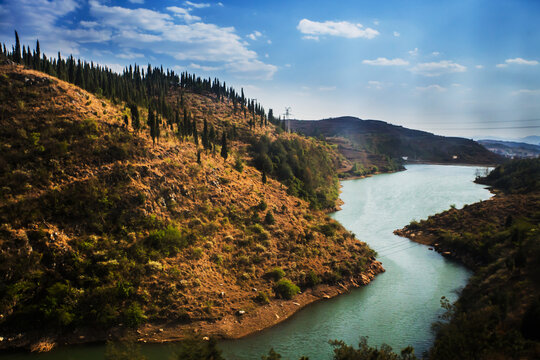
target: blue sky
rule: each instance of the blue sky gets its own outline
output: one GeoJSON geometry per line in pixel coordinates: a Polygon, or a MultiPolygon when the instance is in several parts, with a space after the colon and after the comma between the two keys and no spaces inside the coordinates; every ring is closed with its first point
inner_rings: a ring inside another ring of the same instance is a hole
{"type": "Polygon", "coordinates": [[[178,71],[186,70],[206,77],[215,76],[238,88],[244,87],[246,94],[279,114],[289,105],[295,118],[315,119],[345,115],[376,119],[446,135],[520,137],[540,133],[540,1],[455,0],[451,1],[201,1],[101,0],[78,1],[70,0],[0,0],[0,41],[13,44],[13,30],[17,28],[23,43],[33,46],[37,37],[45,54],[51,55],[60,50],[64,56],[69,54],[108,65],[119,72],[128,63],[162,65],[178,71]]]}

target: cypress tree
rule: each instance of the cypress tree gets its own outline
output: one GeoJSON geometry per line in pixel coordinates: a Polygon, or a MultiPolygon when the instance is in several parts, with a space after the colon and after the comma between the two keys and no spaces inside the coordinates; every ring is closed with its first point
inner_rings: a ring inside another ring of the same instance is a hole
{"type": "Polygon", "coordinates": [[[225,131],[224,131],[222,135],[221,150],[221,156],[226,160],[228,156],[228,151],[226,134],[225,131]]]}
{"type": "Polygon", "coordinates": [[[193,120],[192,127],[192,132],[193,138],[195,145],[198,145],[198,135],[196,123],[195,117],[193,120]]]}
{"type": "Polygon", "coordinates": [[[202,144],[205,149],[208,149],[210,144],[209,143],[208,126],[206,118],[205,117],[204,122],[202,137],[202,144]]]}
{"type": "Polygon", "coordinates": [[[17,63],[21,63],[21,47],[19,37],[17,32],[15,29],[15,41],[16,39],[15,47],[13,55],[13,61],[17,63]]]}
{"type": "Polygon", "coordinates": [[[262,183],[265,184],[267,183],[267,178],[266,173],[264,170],[262,173],[262,183]]]}
{"type": "Polygon", "coordinates": [[[40,61],[41,61],[41,57],[39,40],[37,40],[36,45],[36,50],[34,59],[34,63],[33,65],[36,70],[41,70],[40,61]]]}
{"type": "Polygon", "coordinates": [[[131,112],[132,122],[132,126],[135,131],[138,131],[140,128],[140,118],[137,105],[132,103],[132,104],[129,105],[131,112]]]}

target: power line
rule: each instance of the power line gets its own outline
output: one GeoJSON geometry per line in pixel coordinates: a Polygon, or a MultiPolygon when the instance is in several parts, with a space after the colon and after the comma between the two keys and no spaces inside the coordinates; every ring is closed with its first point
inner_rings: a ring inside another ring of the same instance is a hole
{"type": "MultiPolygon", "coordinates": [[[[470,122],[470,124],[482,124],[487,122],[488,123],[502,123],[523,122],[527,122],[540,121],[540,117],[536,119],[532,119],[506,120],[492,120],[484,122],[470,122]]],[[[432,125],[455,124],[455,120],[454,122],[415,122],[406,124],[407,126],[414,125],[432,125]]]]}
{"type": "Polygon", "coordinates": [[[516,129],[531,129],[540,128],[540,125],[536,126],[526,126],[506,127],[487,127],[467,128],[430,128],[431,131],[439,131],[446,130],[444,131],[453,130],[487,130],[516,129]]]}

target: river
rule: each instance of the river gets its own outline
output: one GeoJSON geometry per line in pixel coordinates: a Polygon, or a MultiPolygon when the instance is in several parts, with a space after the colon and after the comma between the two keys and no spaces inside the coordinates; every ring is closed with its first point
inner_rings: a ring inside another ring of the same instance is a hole
{"type": "MultiPolygon", "coordinates": [[[[272,347],[286,359],[297,359],[304,354],[311,359],[331,359],[332,348],[327,341],[331,339],[339,339],[351,344],[357,344],[360,336],[368,336],[370,345],[390,344],[396,351],[411,344],[418,355],[430,348],[434,337],[431,326],[441,313],[440,300],[442,295],[453,301],[457,298],[457,293],[466,283],[471,274],[462,266],[444,258],[427,247],[394,235],[393,231],[404,226],[414,219],[419,220],[446,209],[453,205],[459,208],[466,204],[488,199],[491,195],[485,188],[472,182],[477,168],[464,166],[408,165],[407,171],[390,174],[384,174],[364,179],[343,181],[341,198],[344,202],[343,209],[331,215],[379,253],[377,257],[382,262],[386,272],[377,276],[371,284],[338,297],[313,304],[303,309],[286,321],[274,327],[240,340],[222,341],[219,345],[227,359],[258,359],[272,347]]],[[[62,348],[47,354],[14,354],[4,357],[11,360],[26,360],[73,359],[82,360],[103,358],[104,345],[62,348]]],[[[151,359],[169,359],[175,347],[167,345],[144,345],[143,352],[151,359]]]]}

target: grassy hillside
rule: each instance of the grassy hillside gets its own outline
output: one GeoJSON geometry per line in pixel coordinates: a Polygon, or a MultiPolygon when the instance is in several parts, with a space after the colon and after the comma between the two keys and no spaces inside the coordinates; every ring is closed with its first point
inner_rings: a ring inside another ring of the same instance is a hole
{"type": "Polygon", "coordinates": [[[469,163],[474,164],[493,164],[501,162],[502,158],[492,153],[474,141],[462,138],[438,136],[427,132],[409,129],[375,120],[363,120],[352,117],[341,117],[314,121],[290,120],[291,127],[294,131],[310,136],[325,138],[328,142],[338,145],[340,151],[351,161],[367,171],[375,167],[382,171],[391,171],[399,169],[402,162],[402,157],[407,157],[409,162],[469,163]]]}
{"type": "MultiPolygon", "coordinates": [[[[228,135],[228,155],[225,160],[218,140],[205,149],[164,117],[160,126],[161,136],[154,146],[146,122],[148,111],[139,106],[142,128],[133,130],[132,110],[121,101],[111,102],[56,78],[16,65],[1,65],[0,70],[0,170],[0,331],[2,348],[33,345],[35,349],[46,349],[55,343],[101,340],[138,329],[138,339],[153,341],[181,338],[189,329],[222,336],[239,336],[283,320],[299,308],[290,299],[302,304],[337,293],[337,285],[350,286],[365,284],[382,269],[370,249],[315,207],[329,206],[337,196],[335,177],[324,178],[342,159],[325,144],[292,134],[280,134],[271,123],[252,128],[230,102],[219,100],[209,94],[170,90],[167,100],[172,110],[183,111],[176,100],[182,97],[192,119],[203,115],[215,132],[228,135]],[[266,182],[260,168],[257,157],[268,155],[271,165],[266,182]],[[288,163],[292,175],[283,176],[273,166],[288,163]],[[316,165],[304,155],[309,151],[320,152],[316,165]],[[308,175],[307,168],[317,172],[317,166],[328,170],[308,175]],[[269,149],[255,149],[261,144],[269,149]]],[[[204,133],[202,118],[198,117],[197,132],[204,133]]]]}
{"type": "Polygon", "coordinates": [[[453,305],[443,301],[449,322],[442,322],[436,325],[438,333],[434,346],[430,352],[430,358],[439,359],[472,358],[480,359],[521,358],[531,359],[540,357],[540,334],[538,326],[540,322],[540,193],[537,184],[540,159],[513,161],[498,167],[485,178],[478,179],[479,182],[491,185],[497,190],[504,191],[492,199],[467,206],[460,210],[452,209],[419,222],[414,222],[396,233],[416,241],[433,246],[436,250],[465,264],[475,272],[457,303],[453,305]]]}

